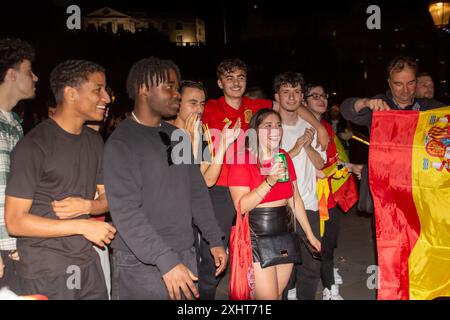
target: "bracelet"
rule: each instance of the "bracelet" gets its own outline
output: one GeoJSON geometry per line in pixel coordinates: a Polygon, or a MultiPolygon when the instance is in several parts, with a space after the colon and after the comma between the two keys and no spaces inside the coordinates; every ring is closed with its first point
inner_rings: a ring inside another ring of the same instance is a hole
{"type": "Polygon", "coordinates": [[[272,189],[274,186],[275,185],[272,185],[269,183],[267,178],[266,177],[265,181],[270,188],[272,189]]]}
{"type": "Polygon", "coordinates": [[[264,197],[260,194],[256,188],[254,189],[257,195],[262,199],[264,199],[264,197]]]}

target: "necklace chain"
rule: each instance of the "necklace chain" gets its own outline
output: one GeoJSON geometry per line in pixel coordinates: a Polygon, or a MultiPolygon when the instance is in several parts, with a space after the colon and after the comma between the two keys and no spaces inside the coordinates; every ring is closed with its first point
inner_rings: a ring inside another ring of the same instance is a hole
{"type": "Polygon", "coordinates": [[[142,125],[142,123],[135,115],[133,111],[131,113],[136,122],[142,125]]]}
{"type": "MultiPolygon", "coordinates": [[[[131,114],[137,123],[142,124],[140,125],[144,125],[137,117],[132,110],[131,114]]],[[[161,123],[159,123],[158,127],[161,127],[161,123]]]]}

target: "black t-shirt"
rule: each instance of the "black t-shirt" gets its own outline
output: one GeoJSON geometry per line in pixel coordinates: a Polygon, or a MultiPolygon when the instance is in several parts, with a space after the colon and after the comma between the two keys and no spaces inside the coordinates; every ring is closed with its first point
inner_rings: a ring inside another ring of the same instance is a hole
{"type": "MultiPolygon", "coordinates": [[[[70,196],[76,196],[88,199],[94,199],[97,184],[103,184],[102,170],[103,158],[103,141],[100,135],[92,129],[84,126],[81,133],[77,136],[64,131],[53,119],[48,119],[34,128],[18,143],[11,155],[11,169],[6,192],[8,196],[33,200],[30,213],[39,216],[51,219],[58,219],[52,209],[51,202],[55,200],[62,200],[70,196]]],[[[51,275],[59,275],[67,272],[67,267],[71,265],[81,265],[92,260],[95,254],[91,243],[81,235],[55,238],[34,238],[24,237],[18,238],[17,246],[21,260],[18,266],[18,270],[21,275],[28,278],[35,278],[51,275]]],[[[89,215],[83,215],[76,219],[87,219],[89,215]]]]}

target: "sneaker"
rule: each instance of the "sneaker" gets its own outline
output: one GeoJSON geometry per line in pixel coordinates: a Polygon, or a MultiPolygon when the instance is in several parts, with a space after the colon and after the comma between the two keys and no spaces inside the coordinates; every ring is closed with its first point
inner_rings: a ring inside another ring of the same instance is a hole
{"type": "Polygon", "coordinates": [[[331,300],[331,291],[327,288],[326,287],[323,291],[323,300],[331,300]]]}
{"type": "Polygon", "coordinates": [[[293,289],[288,290],[287,299],[290,300],[297,300],[296,289],[297,288],[293,288],[293,289]]]}
{"type": "Polygon", "coordinates": [[[341,285],[343,284],[343,280],[339,273],[338,272],[339,269],[338,268],[334,268],[334,274],[335,284],[337,285],[341,285]]]}
{"type": "Polygon", "coordinates": [[[344,300],[342,296],[339,293],[339,286],[335,285],[332,285],[331,288],[331,300],[344,300]]]}
{"type": "Polygon", "coordinates": [[[338,286],[332,284],[331,289],[325,288],[323,291],[323,300],[345,300],[339,294],[339,290],[338,286]]]}

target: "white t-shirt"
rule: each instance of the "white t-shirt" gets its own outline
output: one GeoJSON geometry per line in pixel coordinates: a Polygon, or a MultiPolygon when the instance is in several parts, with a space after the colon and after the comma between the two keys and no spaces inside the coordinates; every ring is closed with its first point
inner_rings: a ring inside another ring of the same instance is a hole
{"type": "MultiPolygon", "coordinates": [[[[302,199],[306,210],[318,211],[318,201],[316,177],[316,170],[313,164],[307,155],[306,151],[302,148],[298,155],[292,158],[297,177],[297,185],[302,199]]],[[[289,151],[293,148],[298,138],[302,136],[307,128],[312,127],[309,123],[298,117],[297,125],[291,126],[282,123],[283,133],[281,145],[284,150],[289,151]]],[[[321,150],[321,148],[315,148],[317,140],[317,132],[311,145],[326,162],[326,152],[321,150]]]]}

